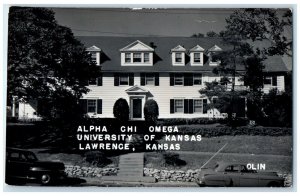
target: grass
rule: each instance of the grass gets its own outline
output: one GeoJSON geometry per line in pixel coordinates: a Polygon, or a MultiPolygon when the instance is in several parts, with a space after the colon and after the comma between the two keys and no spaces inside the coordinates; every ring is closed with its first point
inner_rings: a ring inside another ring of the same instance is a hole
{"type": "MultiPolygon", "coordinates": [[[[181,144],[181,151],[169,151],[169,153],[175,153],[179,154],[179,160],[185,161],[186,165],[175,166],[166,164],[162,154],[158,152],[149,152],[145,153],[145,166],[160,169],[178,169],[183,170],[194,169],[198,169],[210,159],[224,144],[228,143],[225,148],[208,163],[206,167],[214,166],[215,163],[221,161],[228,161],[248,163],[262,163],[266,164],[266,170],[274,170],[281,173],[292,173],[292,136],[283,136],[279,137],[269,136],[220,136],[221,137],[205,138],[199,142],[177,142],[181,144]]],[[[158,142],[165,143],[164,139],[162,139],[158,142]]]]}
{"type": "Polygon", "coordinates": [[[202,137],[202,140],[197,142],[195,141],[183,141],[179,142],[171,141],[166,142],[163,137],[163,139],[159,140],[159,143],[179,143],[182,151],[207,152],[217,152],[224,144],[228,143],[227,147],[221,152],[228,153],[237,153],[260,154],[266,154],[281,155],[292,156],[292,136],[277,136],[279,137],[271,136],[220,136],[216,137],[208,138],[202,137]]]}

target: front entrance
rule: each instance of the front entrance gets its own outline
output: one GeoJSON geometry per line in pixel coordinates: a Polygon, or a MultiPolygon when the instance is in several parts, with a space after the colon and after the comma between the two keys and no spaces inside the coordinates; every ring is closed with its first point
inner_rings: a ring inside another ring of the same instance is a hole
{"type": "Polygon", "coordinates": [[[132,98],[132,118],[137,119],[143,118],[142,117],[142,99],[140,98],[132,98]]]}
{"type": "Polygon", "coordinates": [[[130,119],[135,120],[143,120],[144,118],[143,111],[143,107],[145,103],[148,91],[138,86],[133,86],[126,90],[126,94],[127,93],[129,97],[130,111],[130,119]]]}

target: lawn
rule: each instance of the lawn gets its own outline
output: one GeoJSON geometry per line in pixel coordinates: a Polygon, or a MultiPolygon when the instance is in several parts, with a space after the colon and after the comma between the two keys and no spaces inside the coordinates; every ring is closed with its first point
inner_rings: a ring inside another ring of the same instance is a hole
{"type": "MultiPolygon", "coordinates": [[[[179,169],[183,170],[194,169],[199,169],[204,164],[223,146],[227,143],[224,149],[209,162],[206,166],[208,167],[212,166],[219,161],[234,161],[246,163],[255,163],[253,164],[261,163],[266,164],[266,170],[274,170],[283,173],[292,173],[292,136],[281,136],[277,137],[273,136],[219,136],[221,137],[204,138],[199,142],[179,142],[181,145],[181,151],[170,151],[167,153],[174,153],[179,155],[179,165],[170,165],[166,164],[162,153],[156,152],[149,152],[145,153],[145,167],[151,167],[163,169],[179,169]]],[[[165,143],[164,139],[160,139],[159,143],[165,143]]]]}

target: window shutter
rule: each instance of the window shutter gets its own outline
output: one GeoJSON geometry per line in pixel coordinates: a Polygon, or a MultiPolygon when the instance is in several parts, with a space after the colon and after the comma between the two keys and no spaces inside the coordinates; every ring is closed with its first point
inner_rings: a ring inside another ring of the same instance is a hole
{"type": "Polygon", "coordinates": [[[101,74],[97,79],[97,84],[98,86],[102,86],[102,82],[103,78],[101,74]]]}
{"type": "Polygon", "coordinates": [[[192,114],[194,112],[193,99],[189,99],[189,113],[192,114]]]}
{"type": "Polygon", "coordinates": [[[188,99],[184,99],[184,113],[189,113],[189,100],[188,99]]]}
{"type": "Polygon", "coordinates": [[[131,73],[129,75],[129,86],[133,86],[134,84],[134,75],[135,74],[131,73]]]}
{"type": "Polygon", "coordinates": [[[207,108],[208,110],[207,105],[207,99],[203,99],[203,114],[206,114],[207,112],[207,108]]]}
{"type": "Polygon", "coordinates": [[[145,86],[145,73],[141,73],[140,75],[140,79],[141,81],[140,82],[141,86],[145,86]]]}
{"type": "Polygon", "coordinates": [[[272,76],[272,86],[277,86],[277,76],[272,76]]]}
{"type": "Polygon", "coordinates": [[[97,102],[97,114],[102,114],[102,99],[98,99],[97,102]]]}
{"type": "Polygon", "coordinates": [[[174,86],[174,74],[172,73],[170,73],[170,86],[174,86]]]}
{"type": "Polygon", "coordinates": [[[79,102],[79,104],[84,114],[88,113],[87,112],[87,100],[85,99],[80,99],[79,102]]]}
{"type": "Polygon", "coordinates": [[[174,99],[170,99],[170,113],[173,114],[174,112],[174,99]]]}
{"type": "Polygon", "coordinates": [[[184,74],[184,86],[192,86],[193,84],[193,75],[189,73],[185,73],[187,74],[184,74]]]}
{"type": "Polygon", "coordinates": [[[159,73],[155,73],[155,86],[159,86],[159,73]]]}
{"type": "Polygon", "coordinates": [[[119,86],[119,74],[114,74],[114,86],[119,86]]]}

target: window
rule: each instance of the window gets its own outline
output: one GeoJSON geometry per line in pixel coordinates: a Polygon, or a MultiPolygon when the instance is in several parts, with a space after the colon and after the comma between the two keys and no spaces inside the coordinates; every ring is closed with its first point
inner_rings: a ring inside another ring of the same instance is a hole
{"type": "Polygon", "coordinates": [[[183,107],[184,109],[183,104],[183,100],[175,100],[174,109],[175,113],[183,113],[183,107]]]}
{"type": "Polygon", "coordinates": [[[97,64],[97,53],[96,52],[93,52],[91,53],[92,61],[97,64]]]}
{"type": "Polygon", "coordinates": [[[202,85],[202,74],[194,74],[193,77],[193,84],[196,85],[202,85]]]}
{"type": "Polygon", "coordinates": [[[194,53],[194,63],[200,63],[201,62],[200,53],[194,53]]]}
{"type": "Polygon", "coordinates": [[[203,113],[203,100],[201,99],[195,99],[194,102],[194,113],[203,113]]]}
{"type": "Polygon", "coordinates": [[[134,63],[138,62],[142,62],[142,57],[141,53],[133,53],[133,61],[134,63]]]}
{"type": "Polygon", "coordinates": [[[155,83],[155,78],[154,74],[146,74],[145,77],[145,84],[148,85],[154,85],[155,83]]]}
{"type": "Polygon", "coordinates": [[[129,78],[127,74],[124,74],[120,75],[120,77],[119,81],[120,81],[119,85],[129,85],[129,78]]]}
{"type": "Polygon", "coordinates": [[[92,113],[96,113],[96,100],[87,100],[87,109],[88,111],[86,112],[92,113]]]}
{"type": "Polygon", "coordinates": [[[264,84],[267,85],[272,85],[272,77],[264,77],[264,84]]]}
{"type": "Polygon", "coordinates": [[[175,63],[182,63],[182,53],[175,53],[175,63]]]}
{"type": "Polygon", "coordinates": [[[184,83],[184,78],[183,74],[175,74],[174,77],[174,84],[177,85],[183,85],[184,83]]]}
{"type": "Polygon", "coordinates": [[[146,63],[150,62],[150,57],[149,53],[144,53],[144,62],[146,63]]]}
{"type": "Polygon", "coordinates": [[[131,63],[131,53],[125,53],[125,62],[127,63],[131,63]]]}
{"type": "Polygon", "coordinates": [[[225,170],[225,172],[238,172],[239,170],[239,165],[231,165],[233,166],[228,166],[225,170]]]}

